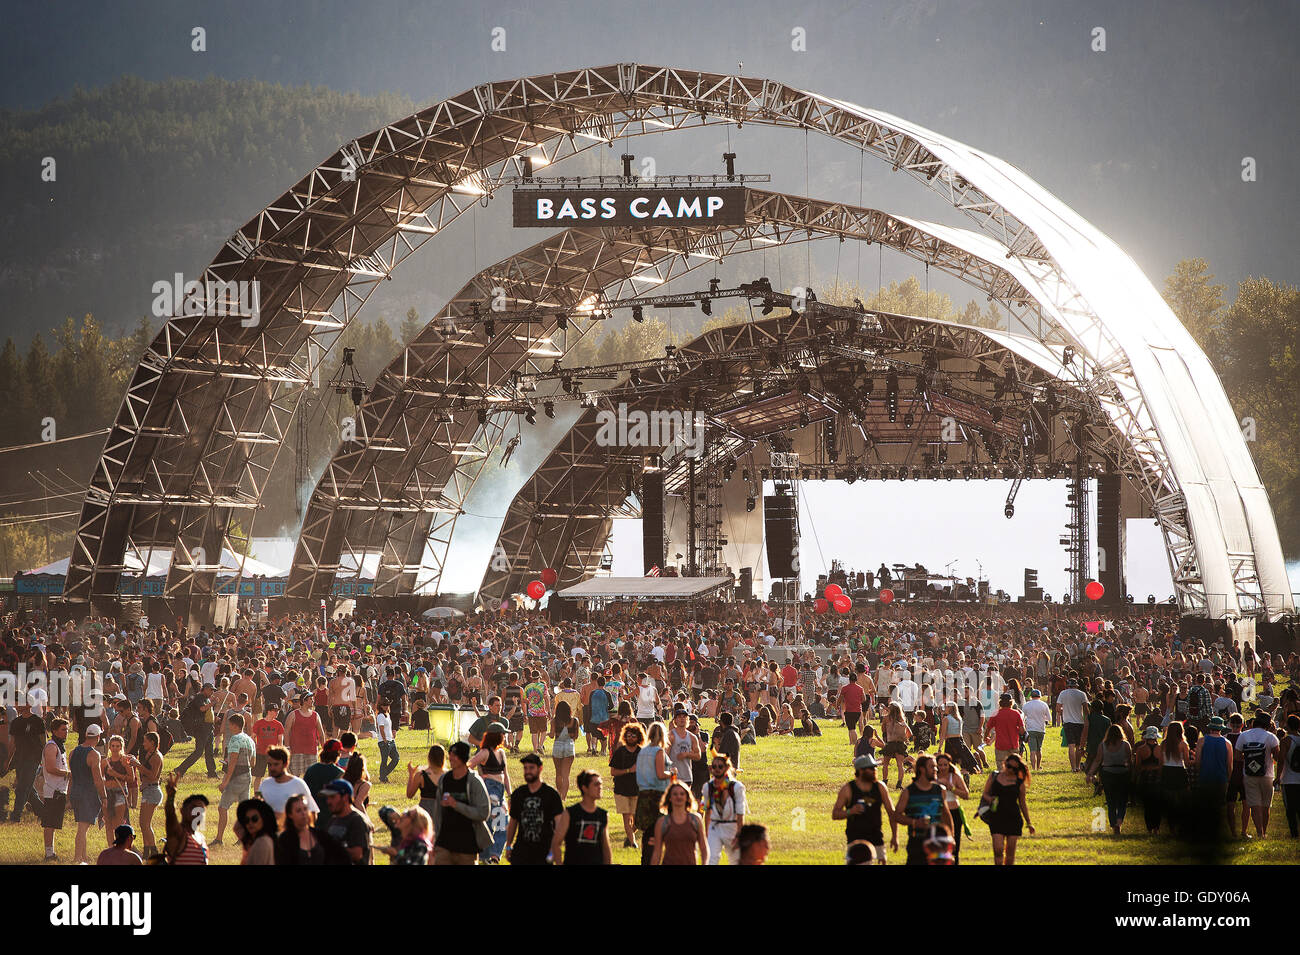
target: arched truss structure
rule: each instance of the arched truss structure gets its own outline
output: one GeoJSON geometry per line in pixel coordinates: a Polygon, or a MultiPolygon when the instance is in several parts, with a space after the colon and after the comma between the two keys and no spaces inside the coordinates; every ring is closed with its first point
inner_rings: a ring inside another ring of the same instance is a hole
{"type": "Polygon", "coordinates": [[[1053,323],[1012,272],[995,242],[961,230],[946,230],[959,244],[935,237],[939,227],[868,209],[750,190],[744,226],[709,232],[688,229],[572,230],[559,233],[481,272],[429,323],[379,377],[357,414],[357,441],[341,443],[309,502],[288,588],[289,597],[327,596],[341,564],[357,568],[365,555],[380,555],[374,594],[389,597],[438,586],[457,516],[486,458],[501,438],[505,422],[495,415],[481,428],[474,414],[455,411],[462,398],[508,400],[518,375],[534,375],[552,366],[551,349],[567,349],[591,327],[584,313],[595,300],[615,300],[638,292],[632,277],[651,275],[665,283],[728,256],[821,237],[855,238],[888,246],[967,281],[1004,304],[1024,304],[1024,319],[1057,339],[1053,323]],[[531,324],[500,322],[491,337],[480,323],[447,335],[446,320],[465,319],[492,297],[499,288],[509,306],[538,306],[538,317],[531,324]],[[562,333],[556,313],[576,316],[562,333]]]}
{"type": "Polygon", "coordinates": [[[619,64],[482,85],[351,142],[234,235],[201,277],[210,283],[259,282],[260,316],[223,315],[224,286],[207,284],[194,297],[194,313],[170,318],[134,375],[84,502],[64,593],[74,601],[113,595],[127,552],[163,546],[175,549],[166,594],[185,599],[213,594],[217,567],[205,557],[218,552],[235,518],[254,509],[299,400],[334,333],[354,316],[376,284],[499,180],[518,156],[542,156],[553,161],[616,138],[705,125],[748,122],[820,132],[873,154],[931,187],[1002,247],[1033,298],[1052,307],[1063,334],[1077,344],[1105,408],[1148,474],[1183,610],[1215,617],[1293,611],[1273,515],[1225,395],[1205,356],[1132,261],[1107,238],[1027,177],[999,159],[892,116],[766,80],[633,64],[619,64]]]}
{"type": "MultiPolygon", "coordinates": [[[[721,482],[728,465],[742,458],[751,463],[751,475],[742,487],[753,497],[761,493],[757,467],[769,465],[760,443],[774,434],[789,435],[800,460],[799,475],[835,476],[849,470],[902,476],[911,468],[952,479],[973,471],[1061,476],[1075,457],[1078,435],[1072,423],[1083,420],[1092,472],[1112,471],[1119,438],[1095,394],[1062,380],[1059,358],[994,331],[912,316],[864,313],[864,329],[792,314],[714,329],[675,351],[672,374],[644,371],[641,384],[601,393],[513,498],[496,544],[505,560],[489,564],[478,593],[488,607],[521,590],[545,566],[558,570],[558,589],[590,577],[598,570],[615,518],[623,515],[645,460],[664,456],[665,445],[613,449],[601,441],[602,428],[621,402],[627,414],[687,408],[710,408],[707,440],[696,464],[700,482],[721,482]],[[999,419],[988,428],[1006,440],[1005,470],[995,465],[975,434],[990,424],[987,408],[1016,405],[1000,397],[1010,381],[1018,394],[1053,395],[1054,413],[1041,416],[1029,404],[999,419]],[[826,388],[828,381],[883,379],[891,373],[897,375],[903,400],[898,421],[890,422],[879,390],[865,409],[840,390],[826,388]],[[841,444],[835,461],[827,461],[819,425],[834,417],[841,444]],[[1034,461],[1020,441],[1025,432],[1046,429],[1045,452],[1034,461]],[[953,416],[958,423],[958,439],[944,438],[942,418],[953,416]],[[929,449],[941,446],[951,453],[936,467],[929,449]],[[736,394],[738,383],[762,393],[736,394]],[[794,384],[801,375],[810,381],[802,390],[794,384]]],[[[678,455],[664,465],[666,494],[687,496],[688,458],[678,455]]],[[[754,542],[761,537],[762,513],[730,514],[728,534],[745,530],[754,542]]]]}

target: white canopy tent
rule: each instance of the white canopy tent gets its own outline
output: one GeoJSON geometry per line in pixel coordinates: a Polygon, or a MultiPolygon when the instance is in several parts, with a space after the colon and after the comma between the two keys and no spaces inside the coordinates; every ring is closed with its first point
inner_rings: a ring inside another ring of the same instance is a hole
{"type": "Polygon", "coordinates": [[[596,577],[557,592],[556,596],[567,599],[609,600],[626,599],[649,600],[688,600],[715,596],[720,592],[735,585],[733,578],[717,576],[713,577],[596,577]]]}

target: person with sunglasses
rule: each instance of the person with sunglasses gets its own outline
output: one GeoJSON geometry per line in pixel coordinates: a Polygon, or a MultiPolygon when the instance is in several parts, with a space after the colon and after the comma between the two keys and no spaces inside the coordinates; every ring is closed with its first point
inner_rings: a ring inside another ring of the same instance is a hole
{"type": "Polygon", "coordinates": [[[712,757],[710,768],[711,776],[702,793],[702,805],[709,848],[709,865],[720,864],[722,852],[726,850],[729,864],[735,864],[738,851],[736,842],[747,808],[744,784],[735,778],[729,758],[724,754],[718,753],[712,757]]]}
{"type": "Polygon", "coordinates": [[[1014,865],[1017,841],[1023,833],[1022,823],[1027,826],[1031,835],[1037,833],[1031,822],[1026,799],[1026,792],[1029,781],[1029,770],[1018,754],[1012,753],[1005,758],[1002,770],[988,777],[978,812],[991,829],[994,865],[1014,865]]]}
{"type": "Polygon", "coordinates": [[[893,816],[900,821],[906,820],[909,832],[907,848],[907,865],[928,865],[925,844],[935,826],[941,824],[951,833],[953,826],[951,814],[946,803],[945,788],[935,780],[936,771],[933,757],[923,754],[915,759],[914,780],[901,793],[893,816]]]}
{"type": "Polygon", "coordinates": [[[832,820],[846,820],[846,841],[850,847],[870,845],[876,863],[885,864],[887,860],[884,844],[882,813],[891,823],[891,850],[898,851],[898,822],[888,787],[876,779],[877,762],[873,755],[863,754],[854,760],[854,778],[841,787],[832,811],[832,820]]]}

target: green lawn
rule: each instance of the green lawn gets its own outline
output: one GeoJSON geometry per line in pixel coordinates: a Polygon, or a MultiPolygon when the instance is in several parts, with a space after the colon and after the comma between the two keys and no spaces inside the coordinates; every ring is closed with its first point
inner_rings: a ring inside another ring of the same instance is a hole
{"type": "MultiPolygon", "coordinates": [[[[831,820],[830,813],[838,787],[850,778],[850,749],[845,728],[824,723],[822,738],[767,738],[742,749],[740,777],[747,787],[751,810],[747,818],[770,827],[771,864],[843,864],[843,823],[831,820]]],[[[1147,837],[1140,808],[1130,809],[1121,837],[1113,837],[1105,826],[1104,803],[1078,775],[1070,774],[1065,750],[1059,746],[1059,731],[1049,731],[1043,772],[1033,776],[1028,805],[1039,834],[1021,839],[1017,861],[1022,864],[1124,864],[1197,862],[1199,858],[1167,836],[1147,837]]],[[[1268,840],[1227,843],[1220,861],[1229,863],[1294,864],[1300,856],[1300,845],[1289,838],[1279,796],[1276,795],[1268,840]]],[[[42,863],[42,832],[29,813],[22,824],[0,826],[0,864],[42,863]]],[[[208,838],[216,837],[216,783],[206,779],[201,760],[188,774],[180,792],[203,791],[214,800],[207,819],[208,838]]],[[[962,864],[990,864],[988,828],[972,820],[973,837],[963,841],[962,864]]],[[[398,735],[403,764],[396,774],[404,781],[407,760],[421,766],[426,749],[425,734],[406,730],[398,735]]],[[[376,810],[383,804],[405,805],[404,785],[375,783],[371,798],[371,818],[377,822],[376,810]]],[[[622,847],[620,820],[612,826],[615,863],[637,864],[640,853],[622,847]]],[[[72,858],[73,824],[70,817],[56,837],[56,850],[65,863],[72,858]]],[[[240,855],[227,832],[226,846],[212,848],[213,863],[236,864],[240,855]]],[[[605,769],[605,759],[578,755],[571,777],[581,769],[605,769]]],[[[361,741],[372,776],[377,779],[378,753],[373,740],[361,741]]],[[[178,744],[165,759],[168,771],[190,751],[190,744],[178,744]]],[[[104,846],[103,830],[91,830],[90,858],[104,846]]],[[[982,780],[971,780],[976,795],[965,803],[971,819],[982,780]]],[[[612,786],[606,772],[606,808],[613,810],[612,786]]],[[[511,765],[512,786],[523,782],[516,763],[511,765]]],[[[155,816],[155,831],[162,841],[162,808],[155,816]]],[[[554,772],[548,759],[544,778],[550,781],[554,772]]],[[[568,801],[576,801],[576,782],[571,788],[568,801]]],[[[901,853],[891,855],[891,863],[903,861],[901,853]]],[[[580,755],[586,742],[578,742],[580,755]]]]}

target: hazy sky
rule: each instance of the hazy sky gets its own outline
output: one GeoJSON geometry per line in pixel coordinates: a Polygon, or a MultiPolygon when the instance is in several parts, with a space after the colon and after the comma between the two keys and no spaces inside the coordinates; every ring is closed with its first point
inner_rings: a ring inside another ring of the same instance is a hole
{"type": "MultiPolygon", "coordinates": [[[[391,89],[425,105],[488,80],[623,61],[731,71],[767,76],[904,117],[999,155],[1028,173],[1116,240],[1158,286],[1179,259],[1203,255],[1228,288],[1250,274],[1297,282],[1295,222],[1300,206],[1300,79],[1295,42],[1300,33],[1300,5],[1293,2],[1002,2],[790,3],[786,0],[727,3],[670,0],[628,5],[603,3],[231,2],[214,5],[170,0],[127,4],[68,2],[10,7],[0,42],[0,107],[32,108],[81,86],[101,85],[127,73],[154,79],[216,75],[373,93],[391,89]],[[1248,156],[1256,160],[1258,181],[1243,183],[1240,163],[1248,156]],[[191,51],[191,29],[207,30],[207,52],[191,51]],[[506,52],[490,51],[491,31],[506,29],[506,52]],[[807,52],[790,49],[793,29],[806,30],[807,52]],[[1091,50],[1095,27],[1105,29],[1106,52],[1091,50]]],[[[815,526],[823,553],[871,568],[883,560],[922,561],[936,570],[955,558],[961,574],[974,576],[980,559],[996,583],[1018,592],[1022,566],[1037,566],[1048,590],[1063,591],[1065,558],[1055,539],[1066,518],[1061,484],[1025,485],[1015,521],[1001,517],[1004,484],[947,486],[939,499],[924,485],[808,485],[804,554],[811,555],[808,529],[815,526]]],[[[803,138],[796,133],[746,130],[735,134],[745,167],[773,173],[773,188],[856,201],[960,224],[932,196],[869,164],[860,178],[857,152],[824,141],[811,144],[806,168],[803,138]]],[[[1167,596],[1170,576],[1151,522],[1130,523],[1130,590],[1167,596]]],[[[537,240],[505,230],[484,239],[484,256],[537,240]]],[[[468,275],[450,270],[427,281],[445,295],[468,275]]],[[[250,183],[250,197],[272,197],[292,183],[250,183]]],[[[505,500],[481,504],[483,514],[504,514],[505,500]]],[[[619,553],[628,553],[629,529],[619,527],[619,553]]],[[[719,132],[698,155],[714,157],[719,132]]],[[[265,199],[250,198],[250,219],[265,199]]]]}

